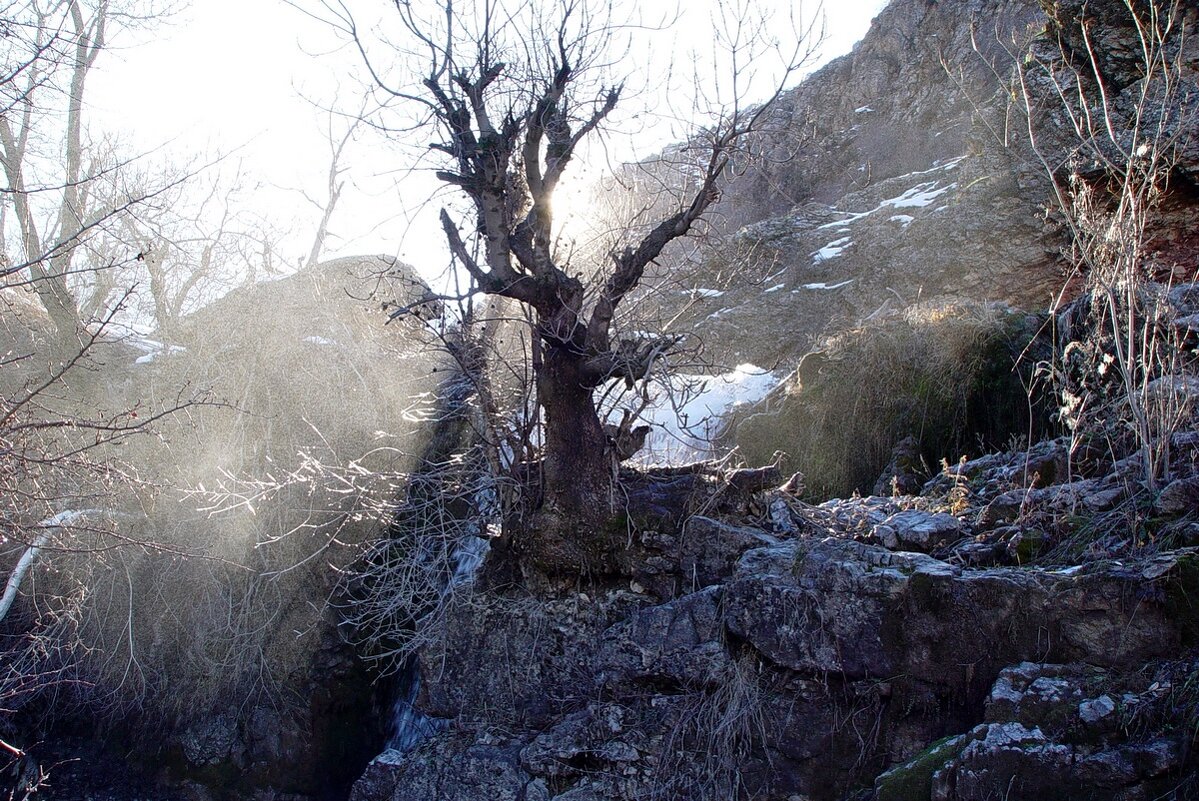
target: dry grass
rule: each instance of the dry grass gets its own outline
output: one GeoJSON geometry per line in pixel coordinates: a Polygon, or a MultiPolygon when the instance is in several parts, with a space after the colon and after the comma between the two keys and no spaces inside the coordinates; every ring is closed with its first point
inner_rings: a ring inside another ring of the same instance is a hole
{"type": "Polygon", "coordinates": [[[945,458],[955,463],[962,454],[1004,444],[1013,436],[1036,434],[1040,421],[1028,400],[1027,387],[1033,359],[1019,360],[1037,331],[1038,321],[996,306],[967,304],[913,308],[897,317],[841,334],[825,341],[819,351],[805,361],[797,377],[765,403],[733,422],[727,438],[741,449],[748,463],[768,463],[777,449],[787,453],[784,469],[803,471],[809,494],[820,499],[869,491],[891,457],[892,448],[905,437],[914,435],[929,466],[945,458]]]}
{"type": "Polygon", "coordinates": [[[693,799],[697,801],[725,801],[746,796],[747,791],[741,772],[755,747],[766,741],[769,726],[766,705],[770,692],[762,686],[759,660],[748,653],[734,663],[725,680],[715,687],[695,692],[684,706],[675,725],[669,731],[661,747],[662,758],[657,767],[652,795],[654,799],[693,799]]]}

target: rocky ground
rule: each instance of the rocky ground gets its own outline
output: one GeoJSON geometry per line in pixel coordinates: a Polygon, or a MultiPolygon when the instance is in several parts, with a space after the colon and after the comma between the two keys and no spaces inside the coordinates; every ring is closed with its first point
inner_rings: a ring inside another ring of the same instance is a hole
{"type": "MultiPolygon", "coordinates": [[[[536,799],[631,801],[635,799],[955,799],[1146,799],[1199,797],[1199,595],[1199,395],[1194,356],[1199,284],[1143,288],[1146,306],[1179,356],[1180,371],[1155,378],[1144,392],[1170,394],[1175,412],[1147,450],[1115,428],[1046,439],[1029,447],[948,463],[932,476],[904,440],[870,494],[812,504],[803,500],[804,477],[702,466],[626,474],[629,507],[619,521],[629,543],[611,575],[556,581],[516,569],[494,550],[471,590],[456,598],[419,655],[422,710],[445,721],[445,728],[409,752],[387,751],[372,763],[350,796],[357,801],[536,799]]],[[[1086,306],[1084,298],[1062,312],[1059,329],[1086,306]]],[[[1095,404],[1121,402],[1092,386],[1095,404]]]]}
{"type": "Polygon", "coordinates": [[[471,589],[455,599],[418,658],[423,679],[418,706],[448,726],[409,753],[385,752],[354,787],[355,801],[514,799],[778,799],[1142,799],[1199,797],[1195,743],[1199,727],[1199,397],[1193,357],[1199,284],[1145,290],[1183,358],[1181,372],[1156,378],[1154,392],[1171,392],[1177,413],[1150,452],[1115,431],[1054,437],[1021,449],[947,463],[932,476],[902,441],[870,496],[805,502],[803,477],[702,466],[627,474],[628,509],[619,520],[629,543],[612,575],[555,581],[515,568],[503,551],[493,551],[471,589]],[[1166,453],[1159,483],[1149,484],[1145,458],[1166,453]]]}
{"type": "MultiPolygon", "coordinates": [[[[446,619],[435,644],[422,653],[422,708],[453,723],[407,756],[390,752],[374,762],[352,792],[357,801],[443,799],[846,798],[1156,798],[1191,788],[1199,664],[1194,658],[1199,616],[1194,587],[1199,570],[1195,505],[1179,508],[1172,499],[1193,490],[1199,476],[1186,474],[1158,496],[1158,525],[1171,533],[1163,545],[1130,541],[1136,533],[1113,527],[1110,537],[1089,537],[1089,559],[1065,559],[1075,527],[1129,501],[1130,464],[1092,462],[1087,479],[1071,474],[1064,440],[1025,453],[999,454],[953,467],[926,484],[921,494],[847,499],[811,506],[780,489],[748,501],[709,477],[690,481],[695,512],[678,526],[661,516],[630,514],[630,533],[642,567],[620,580],[541,588],[490,585],[487,573],[446,619]]],[[[1178,458],[1194,461],[1192,437],[1183,437],[1178,458]]]]}

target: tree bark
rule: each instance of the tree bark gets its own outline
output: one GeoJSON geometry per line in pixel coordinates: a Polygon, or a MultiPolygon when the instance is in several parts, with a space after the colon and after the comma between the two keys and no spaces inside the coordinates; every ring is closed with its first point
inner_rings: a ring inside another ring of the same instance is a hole
{"type": "Polygon", "coordinates": [[[598,533],[607,530],[612,517],[616,470],[609,444],[593,401],[593,390],[585,383],[585,357],[563,345],[546,346],[541,368],[537,373],[538,396],[546,416],[545,427],[542,506],[521,536],[524,540],[522,547],[536,567],[547,572],[603,572],[606,556],[613,545],[598,533]]]}

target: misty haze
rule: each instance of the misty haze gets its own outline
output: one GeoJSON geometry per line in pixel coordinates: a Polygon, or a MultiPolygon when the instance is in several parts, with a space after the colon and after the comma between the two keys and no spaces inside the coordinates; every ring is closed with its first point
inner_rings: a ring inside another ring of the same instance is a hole
{"type": "Polygon", "coordinates": [[[742,0],[649,6],[621,0],[192,0],[10,0],[0,5],[0,236],[0,796],[11,801],[470,801],[1199,799],[1199,9],[1186,0],[853,0],[832,6],[742,0]]]}

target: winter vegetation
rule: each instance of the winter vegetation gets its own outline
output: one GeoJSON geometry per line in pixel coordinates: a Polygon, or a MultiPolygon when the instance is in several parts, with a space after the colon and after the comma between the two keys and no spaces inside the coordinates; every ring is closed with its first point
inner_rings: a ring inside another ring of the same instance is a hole
{"type": "Polygon", "coordinates": [[[854,50],[816,69],[832,30],[819,12],[751,0],[712,3],[697,27],[688,10],[600,0],[285,0],[275,10],[311,58],[337,75],[336,89],[307,93],[316,140],[305,181],[273,187],[238,155],[116,129],[95,88],[106,67],[188,13],[157,0],[5,0],[0,13],[0,796],[16,799],[390,801],[714,799],[1182,799],[1199,797],[1199,362],[1199,11],[1184,0],[889,0],[854,50]]]}

